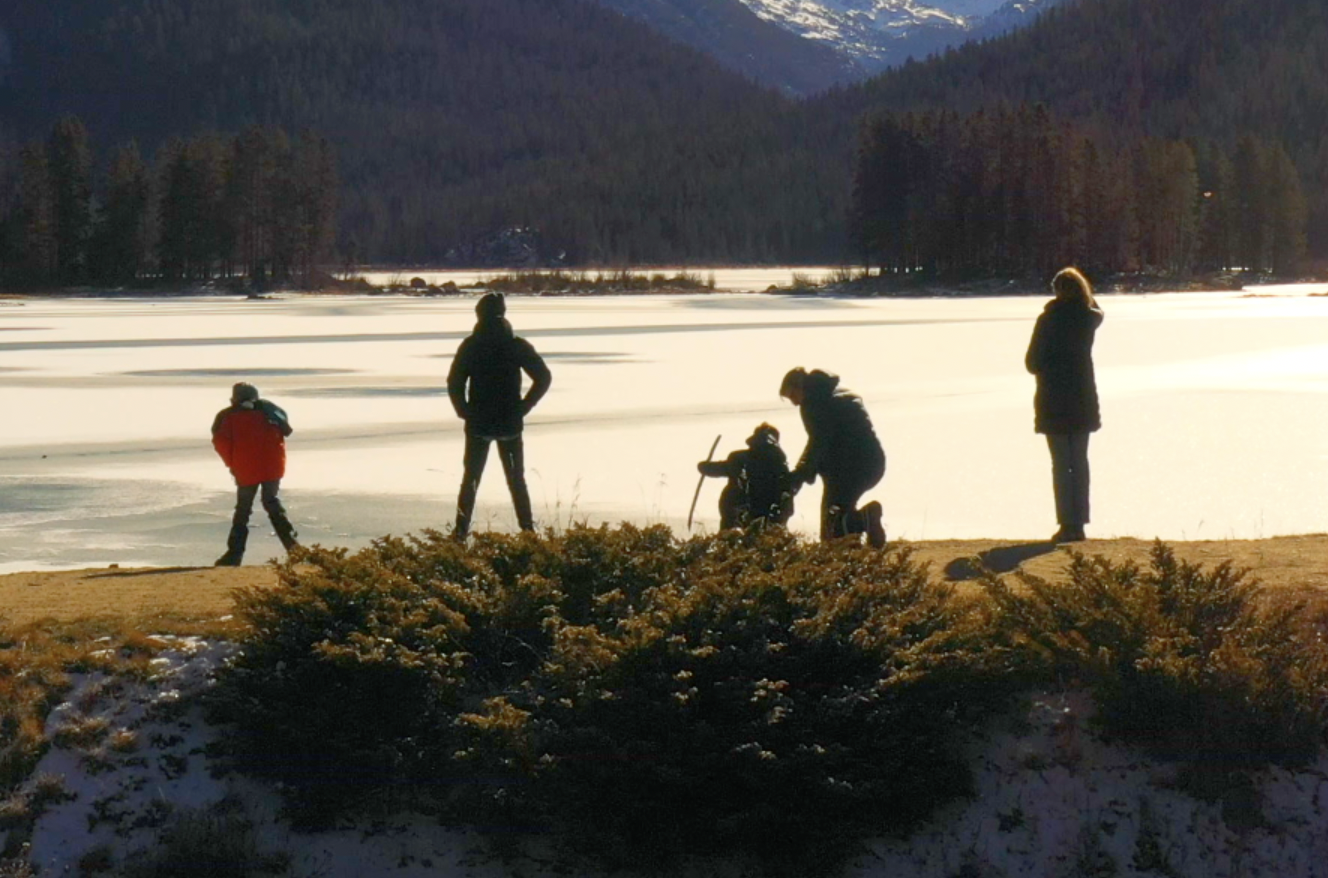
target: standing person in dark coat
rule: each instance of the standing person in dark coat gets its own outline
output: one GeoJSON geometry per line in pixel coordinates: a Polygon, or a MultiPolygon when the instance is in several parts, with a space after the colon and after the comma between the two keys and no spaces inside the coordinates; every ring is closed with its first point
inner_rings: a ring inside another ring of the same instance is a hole
{"type": "Polygon", "coordinates": [[[703,461],[697,464],[699,472],[705,476],[727,478],[728,482],[720,496],[721,528],[726,529],[762,523],[785,525],[793,513],[792,499],[795,489],[784,452],[779,445],[779,430],[768,423],[761,423],[746,441],[747,449],[733,452],[723,461],[703,461]]]}
{"type": "Polygon", "coordinates": [[[261,398],[258,389],[250,383],[240,382],[233,386],[230,406],[216,415],[211,430],[214,448],[234,477],[237,488],[237,499],[225,554],[215,561],[215,566],[240,566],[248,539],[248,524],[255,497],[261,493],[261,502],[283,547],[288,551],[297,547],[297,534],[279,498],[280,480],[284,477],[286,457],[284,440],[293,432],[286,413],[274,403],[261,398]]]}
{"type": "Polygon", "coordinates": [[[1089,280],[1075,268],[1066,268],[1055,275],[1051,284],[1054,295],[1037,321],[1026,357],[1026,369],[1036,376],[1035,431],[1046,436],[1052,460],[1054,494],[1059,528],[1051,540],[1058,543],[1085,540],[1084,526],[1090,521],[1088,445],[1090,434],[1102,427],[1092,354],[1095,334],[1104,317],[1094,298],[1089,280]]]}
{"type": "Polygon", "coordinates": [[[465,421],[464,473],[459,498],[454,538],[464,539],[469,532],[478,488],[492,441],[496,443],[521,530],[534,530],[532,509],[524,474],[523,420],[548,390],[552,381],[549,369],[530,343],[516,336],[505,316],[505,301],[501,294],[490,293],[481,298],[476,307],[478,320],[474,331],[459,347],[447,379],[448,394],[457,415],[465,421]],[[532,383],[524,398],[521,391],[523,371],[532,383]]]}
{"type": "Polygon", "coordinates": [[[879,482],[885,471],[885,455],[861,398],[839,386],[839,376],[819,370],[808,371],[799,366],[785,375],[779,394],[798,406],[808,437],[807,445],[793,474],[794,483],[811,483],[818,475],[822,479],[821,538],[826,541],[851,534],[867,533],[869,544],[879,548],[886,543],[880,502],[872,501],[859,510],[857,504],[864,493],[879,482]]]}

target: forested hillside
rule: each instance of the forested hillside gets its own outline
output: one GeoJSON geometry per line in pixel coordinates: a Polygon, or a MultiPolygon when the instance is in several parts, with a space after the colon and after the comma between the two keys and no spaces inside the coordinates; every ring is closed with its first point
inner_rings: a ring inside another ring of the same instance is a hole
{"type": "Polygon", "coordinates": [[[45,137],[54,121],[70,113],[83,120],[98,151],[136,138],[146,155],[170,136],[280,124],[288,130],[312,129],[326,136],[336,150],[341,178],[341,250],[381,261],[438,261],[450,251],[502,228],[527,225],[539,231],[548,251],[578,262],[813,259],[835,250],[843,221],[819,193],[846,185],[845,168],[824,165],[828,152],[799,121],[795,104],[609,10],[582,0],[66,0],[10,0],[0,11],[11,49],[0,86],[0,123],[8,132],[9,193],[12,199],[19,143],[45,137]]]}
{"type": "MultiPolygon", "coordinates": [[[[839,260],[860,254],[881,264],[976,273],[1031,272],[1068,257],[1108,269],[1183,272],[1205,266],[1294,271],[1307,239],[1309,257],[1328,260],[1328,6],[1314,0],[1072,0],[1021,31],[801,102],[761,87],[622,14],[585,0],[8,0],[0,15],[0,218],[21,201],[21,170],[60,119],[75,115],[87,128],[90,152],[106,162],[133,139],[148,158],[172,137],[230,136],[255,125],[326,138],[341,180],[336,257],[394,262],[484,261],[483,240],[505,229],[528,228],[547,258],[582,264],[839,260]],[[1042,178],[1023,173],[991,125],[994,118],[1047,120],[1001,135],[1038,151],[1042,178]],[[897,190],[899,158],[915,148],[924,152],[928,171],[897,190]],[[1089,233],[1096,199],[1108,198],[1115,218],[1089,233]],[[1028,251],[1013,229],[1036,228],[1040,250],[1028,251]],[[1257,216],[1261,229],[1231,230],[1241,214],[1257,216]],[[905,148],[876,132],[906,131],[905,148]],[[881,237],[892,225],[912,238],[881,237]],[[1176,222],[1158,223],[1160,204],[1176,222]]],[[[0,259],[14,259],[14,229],[0,235],[0,259]]],[[[109,194],[99,190],[88,197],[101,209],[109,194]]]]}
{"type": "Polygon", "coordinates": [[[966,113],[1003,104],[1044,103],[1057,115],[1075,121],[1112,149],[1147,137],[1211,142],[1232,154],[1241,138],[1252,137],[1286,151],[1299,173],[1309,210],[1309,253],[1328,259],[1328,49],[1328,3],[1316,0],[1079,0],[1049,11],[1035,25],[996,41],[965,47],[928,62],[912,64],[832,99],[838,115],[851,115],[867,108],[901,110],[942,108],[966,113]]]}

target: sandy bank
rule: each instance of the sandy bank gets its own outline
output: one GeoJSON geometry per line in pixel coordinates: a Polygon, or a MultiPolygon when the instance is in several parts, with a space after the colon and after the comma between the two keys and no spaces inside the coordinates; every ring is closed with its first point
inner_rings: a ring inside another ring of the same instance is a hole
{"type": "MultiPolygon", "coordinates": [[[[0,576],[0,617],[18,625],[48,617],[63,620],[87,617],[110,616],[147,619],[162,613],[214,619],[232,610],[231,592],[238,587],[275,585],[277,579],[271,566],[254,565],[237,568],[181,567],[123,569],[119,568],[15,573],[0,576]]],[[[1304,599],[1328,621],[1328,533],[1254,540],[1225,540],[1171,543],[1180,558],[1210,566],[1228,560],[1249,571],[1281,599],[1304,599]]],[[[1075,550],[1120,561],[1146,562],[1153,542],[1139,539],[1092,540],[1070,546],[1002,540],[927,541],[909,544],[941,579],[957,582],[973,581],[978,571],[977,559],[1000,574],[1021,570],[1053,580],[1063,574],[1075,550]]]]}

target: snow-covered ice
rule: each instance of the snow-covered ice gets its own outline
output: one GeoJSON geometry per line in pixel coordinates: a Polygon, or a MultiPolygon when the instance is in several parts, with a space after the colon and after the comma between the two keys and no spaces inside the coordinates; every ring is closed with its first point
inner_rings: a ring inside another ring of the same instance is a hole
{"type": "MultiPolygon", "coordinates": [[[[0,306],[0,571],[61,566],[208,563],[222,548],[234,490],[209,444],[208,427],[235,380],[249,380],[290,412],[295,428],[283,494],[305,542],[359,546],[375,536],[449,525],[461,476],[461,427],[446,399],[443,380],[456,346],[473,326],[473,296],[440,299],[287,297],[274,299],[30,300],[0,306]]],[[[553,389],[528,422],[526,467],[540,524],[629,520],[684,528],[700,461],[718,433],[721,453],[736,449],[763,419],[779,427],[791,458],[805,442],[797,411],[776,396],[781,376],[794,365],[829,369],[864,396],[889,458],[887,477],[870,495],[883,502],[890,538],[1043,538],[1054,529],[1048,453],[1032,429],[1032,382],[1022,358],[1043,298],[871,299],[723,294],[708,296],[589,298],[514,297],[508,314],[554,369],[553,389]]],[[[1324,530],[1328,453],[1328,300],[1322,286],[1263,289],[1257,293],[1103,296],[1107,317],[1095,348],[1105,427],[1092,439],[1094,537],[1251,538],[1324,530]]],[[[514,523],[500,470],[494,462],[480,487],[479,526],[509,529],[514,523]]],[[[819,485],[800,493],[793,528],[814,533],[819,485]]],[[[698,508],[698,528],[716,527],[719,482],[709,480],[698,508]]],[[[279,551],[257,513],[250,562],[279,551]]]]}

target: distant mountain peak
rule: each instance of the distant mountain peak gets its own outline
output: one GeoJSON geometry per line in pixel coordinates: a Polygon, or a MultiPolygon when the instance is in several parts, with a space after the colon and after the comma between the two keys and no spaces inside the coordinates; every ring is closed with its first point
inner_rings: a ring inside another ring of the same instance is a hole
{"type": "Polygon", "coordinates": [[[996,35],[1032,21],[1040,13],[1061,0],[873,0],[739,0],[761,18],[808,39],[828,45],[870,69],[879,69],[903,62],[909,57],[920,57],[974,39],[996,35]]]}

